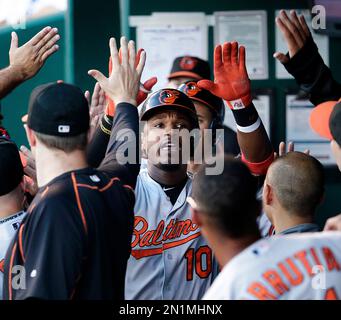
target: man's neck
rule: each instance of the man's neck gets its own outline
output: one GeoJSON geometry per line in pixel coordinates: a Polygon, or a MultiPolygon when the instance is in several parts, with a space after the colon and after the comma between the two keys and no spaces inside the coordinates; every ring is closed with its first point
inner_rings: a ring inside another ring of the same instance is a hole
{"type": "Polygon", "coordinates": [[[275,214],[272,214],[273,224],[275,231],[276,235],[286,230],[302,224],[313,223],[313,214],[312,214],[307,217],[301,217],[294,213],[291,213],[285,210],[278,209],[275,214]]]}
{"type": "Polygon", "coordinates": [[[0,219],[3,219],[22,211],[23,209],[23,195],[19,195],[15,196],[9,195],[0,197],[0,219]]]}
{"type": "Polygon", "coordinates": [[[220,234],[214,233],[208,241],[211,247],[213,248],[215,256],[221,268],[221,269],[233,259],[237,255],[261,238],[260,234],[257,234],[239,239],[234,239],[222,236],[220,234]]]}
{"type": "Polygon", "coordinates": [[[160,168],[152,164],[148,163],[148,173],[152,179],[159,183],[160,184],[168,186],[175,186],[179,184],[184,181],[187,177],[187,165],[183,165],[178,168],[177,170],[171,171],[167,171],[160,168]]]}
{"type": "Polygon", "coordinates": [[[50,182],[55,178],[67,172],[73,171],[85,168],[88,166],[86,158],[85,152],[81,150],[77,150],[67,154],[61,151],[57,150],[49,150],[45,148],[36,152],[36,163],[37,177],[38,187],[42,187],[50,182]]]}

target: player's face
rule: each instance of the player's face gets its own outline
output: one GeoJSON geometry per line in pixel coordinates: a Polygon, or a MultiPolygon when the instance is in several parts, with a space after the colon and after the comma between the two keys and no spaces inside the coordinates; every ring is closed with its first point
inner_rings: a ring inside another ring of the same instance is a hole
{"type": "Polygon", "coordinates": [[[196,81],[195,79],[186,77],[178,77],[176,78],[170,79],[167,85],[167,88],[177,89],[180,85],[185,83],[189,81],[196,81]]]}
{"type": "Polygon", "coordinates": [[[210,125],[212,121],[212,114],[208,107],[202,103],[201,102],[193,101],[196,109],[196,111],[198,118],[199,126],[201,131],[205,130],[210,128],[210,125]]]}
{"type": "Polygon", "coordinates": [[[148,120],[144,132],[144,145],[148,159],[156,165],[174,165],[174,169],[185,162],[182,158],[182,138],[177,134],[182,130],[192,130],[192,126],[191,123],[187,117],[181,113],[172,111],[158,113],[148,120]]]}

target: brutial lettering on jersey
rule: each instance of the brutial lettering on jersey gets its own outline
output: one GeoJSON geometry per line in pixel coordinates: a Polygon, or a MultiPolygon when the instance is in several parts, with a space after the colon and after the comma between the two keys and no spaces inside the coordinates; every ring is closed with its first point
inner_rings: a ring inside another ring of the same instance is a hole
{"type": "Polygon", "coordinates": [[[132,256],[136,259],[162,254],[165,250],[179,246],[192,240],[199,237],[201,233],[198,225],[195,224],[189,219],[183,221],[179,220],[173,219],[166,225],[165,221],[161,220],[158,224],[155,230],[149,230],[149,225],[146,219],[140,216],[136,216],[135,218],[132,242],[132,256]],[[173,240],[175,241],[168,241],[173,240]]]}
{"type": "Polygon", "coordinates": [[[310,279],[312,288],[316,290],[326,290],[326,273],[334,271],[340,272],[341,268],[340,264],[337,260],[335,255],[331,248],[325,246],[321,248],[315,248],[313,247],[307,250],[303,250],[299,251],[277,263],[276,267],[272,267],[263,272],[260,279],[249,284],[246,289],[247,292],[257,299],[264,300],[269,300],[277,299],[284,294],[290,291],[292,287],[301,285],[307,277],[310,279]]]}

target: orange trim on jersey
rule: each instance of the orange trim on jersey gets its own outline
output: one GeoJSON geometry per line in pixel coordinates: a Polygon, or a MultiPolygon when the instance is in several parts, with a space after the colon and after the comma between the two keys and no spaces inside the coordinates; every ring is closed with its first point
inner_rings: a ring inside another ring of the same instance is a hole
{"type": "Polygon", "coordinates": [[[25,263],[25,259],[22,242],[22,236],[24,224],[22,224],[19,229],[18,237],[19,249],[23,262],[25,263]]]}
{"type": "Polygon", "coordinates": [[[81,207],[81,203],[77,186],[77,182],[76,179],[75,174],[73,171],[71,175],[73,185],[76,198],[77,203],[81,217],[84,227],[86,234],[88,233],[88,230],[86,221],[82,206],[81,207]]]}
{"type": "Polygon", "coordinates": [[[41,196],[42,199],[47,193],[49,189],[49,187],[46,187],[46,188],[43,192],[41,196]]]}
{"type": "MultiPolygon", "coordinates": [[[[87,188],[93,190],[100,190],[98,191],[103,192],[105,191],[112,186],[113,182],[116,181],[120,181],[120,179],[116,177],[114,178],[112,178],[107,185],[100,189],[99,188],[98,186],[92,186],[87,184],[83,184],[77,183],[78,188],[79,187],[82,187],[87,188]]],[[[123,187],[127,188],[134,192],[134,189],[129,185],[123,185],[123,187]]]]}
{"type": "Polygon", "coordinates": [[[174,247],[180,246],[194,239],[199,237],[201,235],[201,231],[196,233],[184,239],[164,244],[163,245],[163,246],[159,248],[149,249],[138,249],[132,250],[131,255],[136,259],[141,259],[141,258],[160,254],[164,251],[174,247]]]}
{"type": "Polygon", "coordinates": [[[14,260],[14,256],[17,249],[17,243],[15,243],[12,249],[10,261],[9,270],[8,284],[9,296],[9,300],[12,300],[12,269],[14,260]]]}
{"type": "Polygon", "coordinates": [[[76,292],[77,286],[82,276],[82,274],[79,274],[79,275],[75,282],[75,286],[71,293],[70,298],[71,301],[73,299],[76,292]]]}
{"type": "Polygon", "coordinates": [[[127,188],[134,192],[135,192],[133,188],[129,185],[123,185],[123,187],[127,188]]]}
{"type": "Polygon", "coordinates": [[[77,184],[77,187],[82,187],[94,190],[98,190],[99,188],[97,186],[93,186],[85,184],[77,184]]]}
{"type": "Polygon", "coordinates": [[[118,178],[112,178],[109,183],[105,186],[103,188],[99,189],[100,192],[104,192],[105,191],[111,187],[114,181],[120,181],[120,179],[118,178]]]}
{"type": "Polygon", "coordinates": [[[0,262],[0,272],[4,273],[4,261],[6,260],[2,259],[0,262]]]}

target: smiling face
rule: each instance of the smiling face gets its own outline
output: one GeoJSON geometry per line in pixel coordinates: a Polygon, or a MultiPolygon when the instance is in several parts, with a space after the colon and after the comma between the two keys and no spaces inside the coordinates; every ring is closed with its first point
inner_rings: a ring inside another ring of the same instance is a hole
{"type": "Polygon", "coordinates": [[[176,111],[160,111],[151,117],[147,122],[144,128],[143,141],[143,148],[149,160],[153,162],[153,164],[160,168],[168,171],[175,170],[187,160],[182,159],[182,139],[178,134],[180,130],[186,130],[190,131],[194,128],[190,120],[186,115],[176,111]]]}

